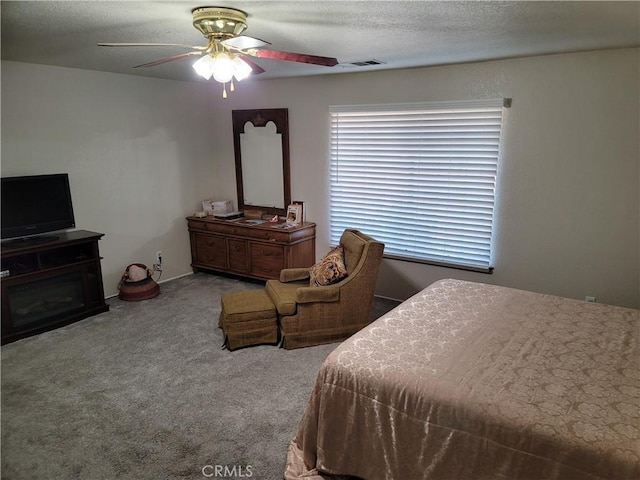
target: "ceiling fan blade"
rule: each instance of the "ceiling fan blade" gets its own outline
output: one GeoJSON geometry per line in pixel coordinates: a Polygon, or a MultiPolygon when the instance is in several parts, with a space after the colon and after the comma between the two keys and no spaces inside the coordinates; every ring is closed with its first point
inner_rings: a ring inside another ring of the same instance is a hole
{"type": "Polygon", "coordinates": [[[167,46],[174,46],[199,50],[204,50],[208,47],[204,46],[197,46],[182,44],[160,43],[98,43],[97,46],[116,47],[144,47],[167,46]]]}
{"type": "Polygon", "coordinates": [[[294,62],[328,66],[334,66],[338,64],[338,60],[335,58],[295,53],[254,48],[246,51],[244,53],[260,58],[264,58],[290,61],[294,62]]]}
{"type": "Polygon", "coordinates": [[[221,43],[226,46],[237,49],[244,50],[242,49],[257,48],[267,45],[271,43],[257,38],[242,35],[223,40],[221,43]]]}
{"type": "Polygon", "coordinates": [[[133,68],[150,67],[178,60],[185,58],[189,56],[197,55],[201,55],[201,52],[188,52],[157,60],[136,66],[133,68]]]}
{"type": "Polygon", "coordinates": [[[247,56],[245,55],[239,55],[240,58],[250,66],[252,70],[252,74],[255,75],[260,74],[265,72],[265,70],[247,56]]]}

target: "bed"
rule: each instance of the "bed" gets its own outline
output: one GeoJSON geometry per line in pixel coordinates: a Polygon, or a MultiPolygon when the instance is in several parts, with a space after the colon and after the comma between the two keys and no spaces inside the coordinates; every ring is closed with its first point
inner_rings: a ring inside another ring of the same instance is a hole
{"type": "Polygon", "coordinates": [[[640,377],[638,344],[639,310],[581,301],[491,285],[447,279],[434,283],[338,346],[324,361],[305,411],[287,453],[285,480],[312,480],[345,478],[413,480],[422,479],[534,479],[557,480],[640,479],[640,377]]]}

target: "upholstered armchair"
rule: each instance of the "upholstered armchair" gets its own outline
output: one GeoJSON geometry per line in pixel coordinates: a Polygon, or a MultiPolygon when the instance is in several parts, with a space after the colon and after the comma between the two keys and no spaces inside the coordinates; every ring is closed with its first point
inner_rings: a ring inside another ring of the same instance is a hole
{"type": "Polygon", "coordinates": [[[380,265],[384,248],[384,244],[354,229],[347,229],[342,234],[340,244],[346,270],[346,276],[335,283],[322,286],[313,286],[314,267],[286,269],[281,271],[280,280],[267,280],[266,291],[276,307],[284,348],[290,349],[335,342],[345,339],[368,324],[380,265]]]}

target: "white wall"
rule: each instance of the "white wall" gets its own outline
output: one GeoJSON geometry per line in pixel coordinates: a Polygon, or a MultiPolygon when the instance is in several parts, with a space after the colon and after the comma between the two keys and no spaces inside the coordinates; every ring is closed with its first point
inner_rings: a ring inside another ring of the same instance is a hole
{"type": "Polygon", "coordinates": [[[625,49],[418,69],[277,80],[244,81],[226,101],[202,85],[2,61],[2,175],[69,172],[78,228],[106,233],[101,245],[106,293],[113,294],[123,269],[131,262],[153,263],[156,249],[165,251],[165,279],[190,272],[190,252],[184,217],[196,210],[202,198],[236,199],[232,136],[231,110],[238,108],[289,108],[293,199],[306,200],[308,219],[318,224],[317,257],[328,251],[328,105],[513,97],[513,107],[507,111],[498,191],[495,274],[485,275],[385,259],[378,283],[377,294],[403,299],[439,278],[450,277],[474,280],[579,298],[593,294],[601,302],[640,307],[640,149],[639,49],[625,49]]]}
{"type": "Polygon", "coordinates": [[[179,82],[2,61],[2,176],[53,173],[69,173],[77,228],[105,233],[100,245],[106,295],[116,294],[121,274],[128,264],[139,261],[151,267],[157,250],[162,250],[164,269],[161,280],[190,272],[190,251],[185,216],[200,208],[199,201],[212,195],[213,176],[210,90],[196,83],[179,82]]]}
{"type": "Polygon", "coordinates": [[[328,109],[329,105],[474,99],[513,97],[513,107],[507,110],[499,178],[495,241],[495,274],[486,275],[385,259],[376,293],[402,300],[440,278],[451,277],[474,280],[578,298],[593,294],[600,302],[640,307],[640,149],[639,49],[616,50],[537,57],[452,66],[266,81],[244,81],[226,101],[216,103],[213,131],[216,163],[215,188],[216,198],[235,198],[231,110],[243,108],[289,108],[292,186],[292,198],[306,201],[309,220],[318,223],[317,257],[328,251],[328,213],[329,130],[328,109]]]}

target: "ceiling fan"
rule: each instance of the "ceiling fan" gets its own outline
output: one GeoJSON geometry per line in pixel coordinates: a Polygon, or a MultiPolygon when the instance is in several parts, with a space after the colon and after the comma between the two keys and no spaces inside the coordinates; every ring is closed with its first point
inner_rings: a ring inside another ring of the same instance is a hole
{"type": "Polygon", "coordinates": [[[203,34],[207,40],[207,45],[198,46],[164,43],[99,43],[98,46],[121,47],[175,46],[192,49],[191,51],[138,65],[133,68],[142,68],[151,67],[193,56],[201,57],[192,65],[197,73],[207,79],[213,78],[224,85],[222,97],[226,98],[226,83],[231,82],[230,90],[234,90],[233,79],[239,81],[250,75],[262,74],[265,70],[248,57],[273,59],[333,67],[339,63],[335,58],[264,49],[269,42],[241,34],[247,29],[247,13],[237,9],[225,7],[205,7],[198,7],[192,10],[193,26],[203,34]]]}

